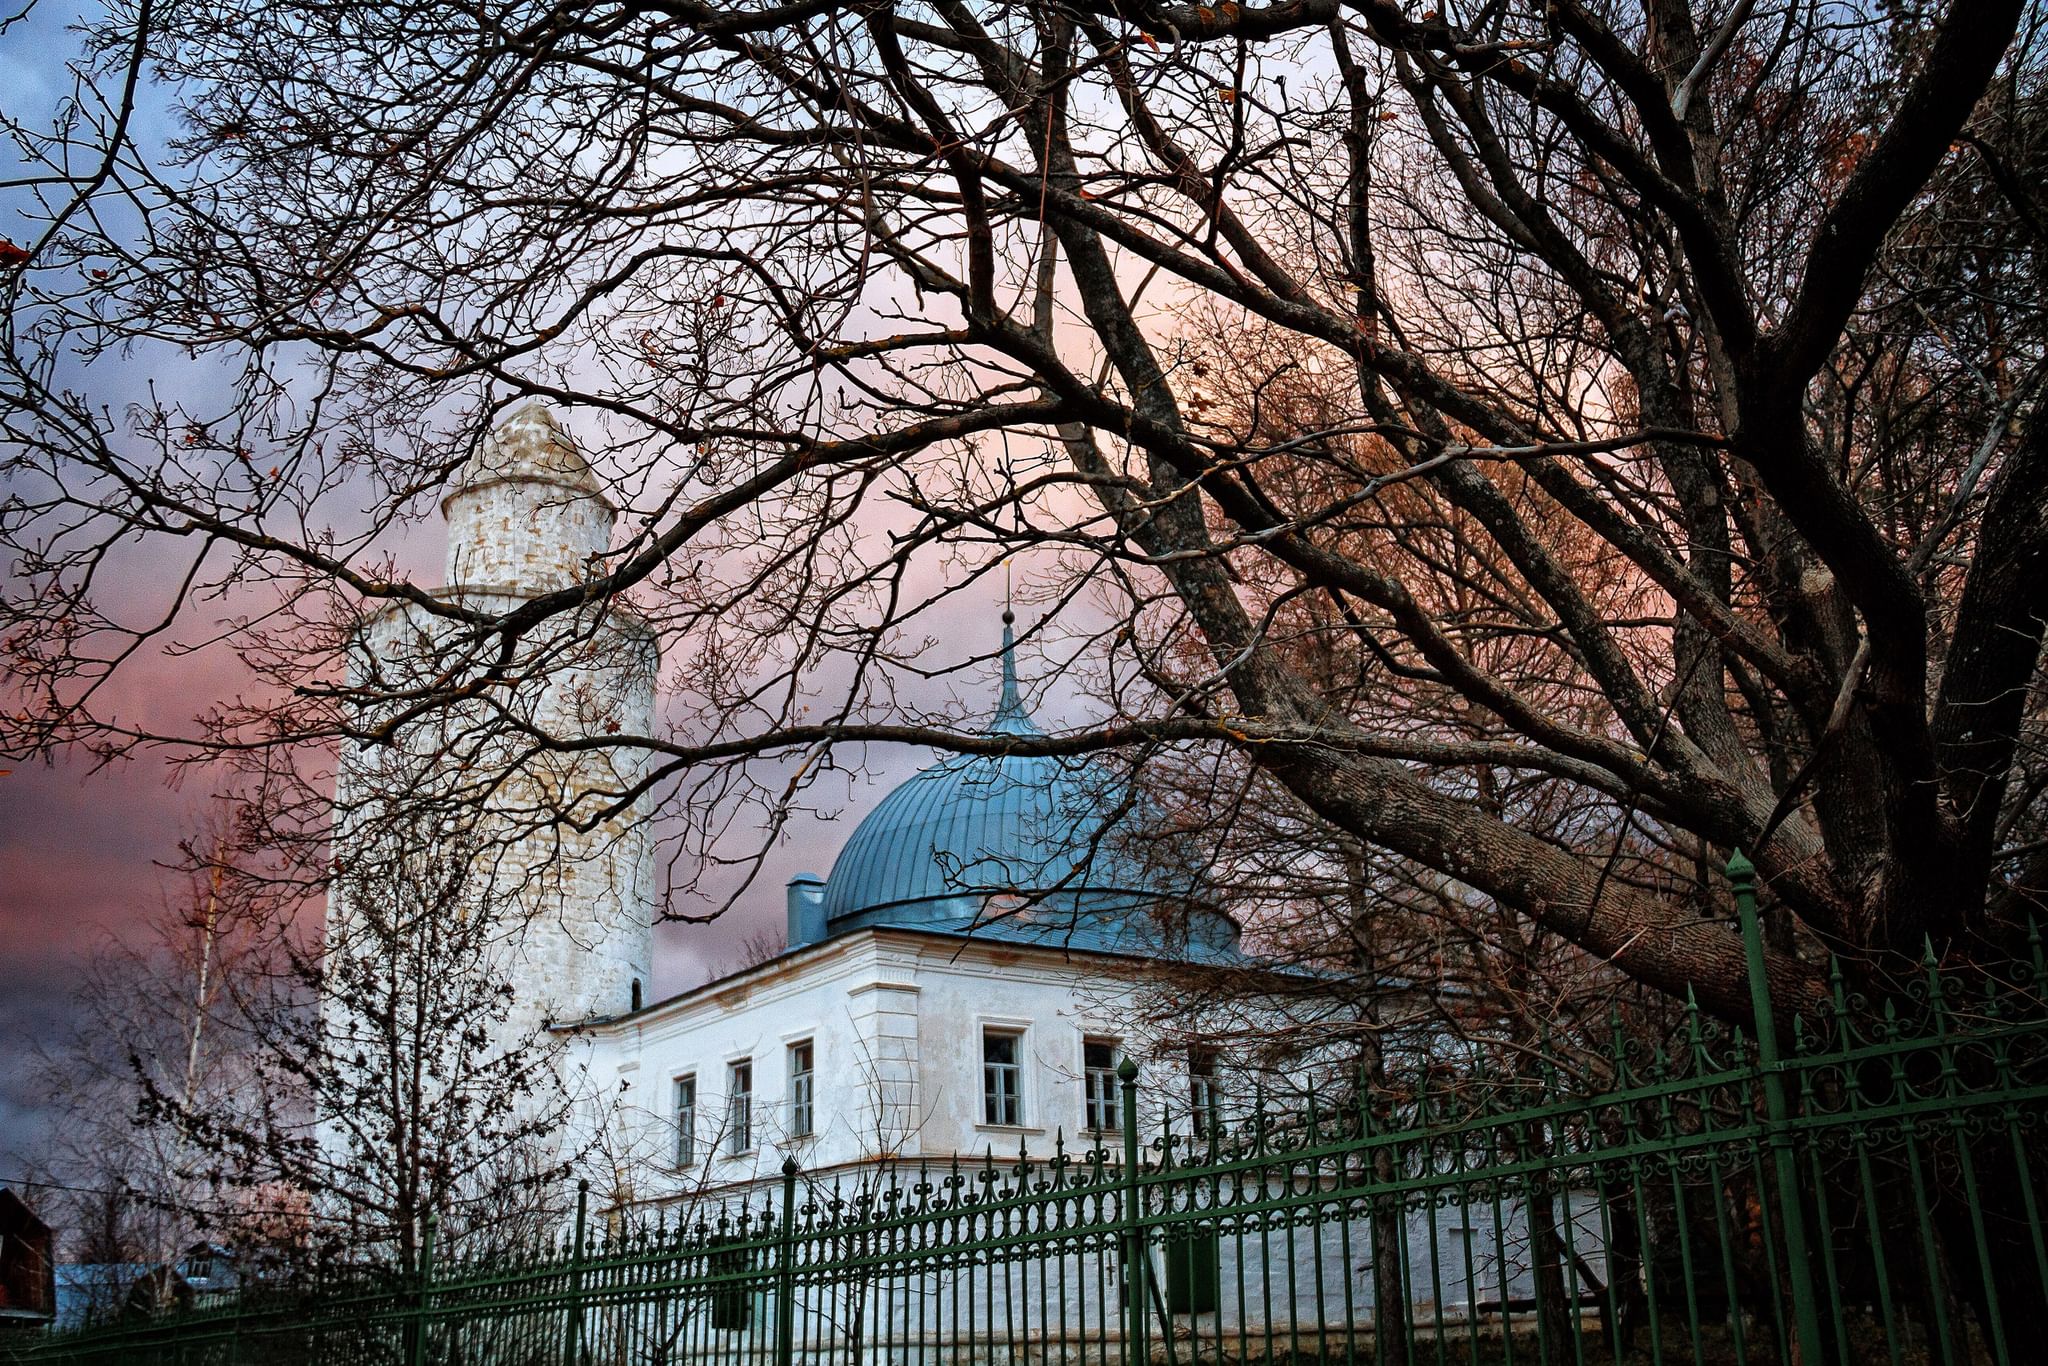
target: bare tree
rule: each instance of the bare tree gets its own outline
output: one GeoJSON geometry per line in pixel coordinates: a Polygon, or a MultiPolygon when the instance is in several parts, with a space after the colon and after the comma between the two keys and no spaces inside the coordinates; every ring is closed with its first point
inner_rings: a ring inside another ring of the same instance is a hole
{"type": "MultiPolygon", "coordinates": [[[[434,839],[356,848],[336,891],[348,909],[321,930],[274,903],[275,880],[230,869],[225,882],[238,919],[223,942],[206,1021],[213,1043],[197,1073],[166,1066],[130,1035],[125,1111],[166,1149],[185,1196],[160,1195],[157,1202],[200,1227],[255,1233],[266,1217],[295,1211],[286,1250],[305,1272],[334,1257],[414,1268],[427,1216],[440,1220],[444,1247],[466,1254],[516,1246],[555,1230],[576,1163],[603,1117],[603,1099],[583,1096],[563,1041],[513,1005],[520,908],[513,900],[483,895],[489,872],[461,831],[444,830],[434,839]]],[[[183,1063],[187,1033],[179,1030],[172,1051],[183,1063]]]]}
{"type": "Polygon", "coordinates": [[[711,914],[754,864],[731,835],[837,805],[869,744],[1239,763],[1374,858],[1402,860],[1661,991],[1738,1020],[1750,1010],[1740,946],[1696,868],[1749,849],[1786,923],[1769,968],[1781,1002],[1819,990],[1803,942],[1870,956],[2009,941],[2044,886],[2038,582],[2048,554],[2041,381],[2041,10],[2021,0],[1879,7],[1452,0],[1422,13],[1389,0],[1190,6],[1067,4],[653,6],[116,6],[89,30],[78,97],[49,128],[13,121],[27,224],[5,266],[8,598],[5,748],[236,754],[278,846],[318,842],[323,743],[380,743],[446,709],[499,706],[513,766],[594,747],[645,759],[628,789],[535,817],[592,830],[652,793],[674,846],[671,915],[711,914]],[[380,561],[381,547],[443,491],[497,410],[525,396],[560,404],[624,506],[625,537],[577,582],[500,609],[429,594],[380,561]],[[938,693],[988,657],[958,643],[946,598],[989,595],[1004,561],[1039,612],[1025,645],[1095,691],[1096,719],[1048,736],[979,733],[938,693]],[[625,603],[664,645],[670,704],[658,733],[559,734],[519,719],[581,612],[625,603]],[[255,680],[182,733],[134,722],[107,700],[138,650],[204,648],[237,654],[255,680]],[[351,623],[391,602],[441,619],[452,651],[430,683],[337,682],[351,623]],[[232,376],[214,399],[101,404],[125,356],[176,366],[189,354],[232,376]],[[1475,794],[1480,769],[1606,816],[1560,832],[1475,794]],[[177,139],[144,147],[133,111],[152,100],[175,108],[177,139]],[[156,593],[104,590],[141,546],[156,593]],[[1341,687],[1303,666],[1304,650],[1344,661],[1341,687]]]}
{"type": "Polygon", "coordinates": [[[747,932],[729,955],[711,967],[709,975],[715,979],[742,972],[766,963],[781,955],[788,948],[786,932],[776,926],[747,932]]]}
{"type": "Polygon", "coordinates": [[[228,983],[259,971],[261,935],[248,881],[235,875],[225,856],[232,825],[216,812],[184,847],[192,867],[171,882],[163,907],[126,937],[103,945],[81,971],[73,992],[77,1010],[75,1025],[61,1035],[34,1040],[36,1088],[67,1117],[36,1157],[37,1178],[47,1180],[69,1260],[92,1263],[163,1263],[201,1237],[238,1241],[252,1202],[244,1192],[223,1189],[206,1155],[171,1126],[142,1122],[138,1113],[145,1093],[175,1096],[181,1105],[197,1111],[234,1086],[239,1064],[228,983]]]}

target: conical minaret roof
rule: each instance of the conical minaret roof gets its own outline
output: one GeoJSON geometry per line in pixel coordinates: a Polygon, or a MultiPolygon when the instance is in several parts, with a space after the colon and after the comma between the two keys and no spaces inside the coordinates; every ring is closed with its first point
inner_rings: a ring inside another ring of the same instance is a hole
{"type": "Polygon", "coordinates": [[[455,587],[529,594],[559,589],[586,578],[609,549],[618,508],[573,439],[544,404],[531,401],[514,409],[481,441],[442,504],[448,535],[445,584],[455,587]]]}
{"type": "Polygon", "coordinates": [[[615,510],[604,486],[567,431],[563,429],[548,406],[536,399],[527,401],[508,412],[478,446],[464,468],[448,499],[497,483],[516,482],[552,485],[597,499],[615,510]]]}

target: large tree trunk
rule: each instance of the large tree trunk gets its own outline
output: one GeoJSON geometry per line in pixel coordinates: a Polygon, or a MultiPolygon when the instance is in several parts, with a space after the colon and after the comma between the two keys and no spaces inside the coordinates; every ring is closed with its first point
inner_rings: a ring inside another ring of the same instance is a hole
{"type": "MultiPolygon", "coordinates": [[[[1558,1228],[1558,1202],[1550,1185],[1533,1183],[1525,1200],[1538,1330],[1543,1350],[1551,1360],[1563,1353],[1569,1360],[1570,1344],[1577,1333],[1576,1316],[1569,1299],[1564,1263],[1564,1244],[1558,1228]]],[[[1567,1198],[1564,1217],[1570,1217],[1567,1198]]]]}
{"type": "MultiPolygon", "coordinates": [[[[1398,1196],[1375,1197],[1371,1221],[1375,1359],[1378,1366],[1412,1366],[1411,1324],[1413,1307],[1403,1270],[1404,1251],[1408,1223],[1403,1200],[1398,1196]]],[[[1376,1184],[1389,1184],[1395,1179],[1391,1155],[1382,1149],[1373,1155],[1376,1184]]]]}

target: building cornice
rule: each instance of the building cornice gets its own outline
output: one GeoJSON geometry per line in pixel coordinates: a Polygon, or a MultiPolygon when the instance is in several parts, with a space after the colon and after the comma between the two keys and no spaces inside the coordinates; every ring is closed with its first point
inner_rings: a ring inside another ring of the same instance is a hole
{"type": "MultiPolygon", "coordinates": [[[[947,932],[901,927],[869,927],[783,952],[775,957],[619,1015],[550,1025],[551,1032],[566,1034],[613,1035],[630,1028],[645,1029],[677,1020],[694,1007],[733,993],[747,994],[787,982],[794,988],[797,976],[808,976],[808,969],[840,957],[852,963],[856,949],[893,947],[911,950],[921,962],[953,967],[967,961],[978,967],[1008,968],[1027,963],[1034,967],[1056,968],[1080,961],[1151,968],[1158,960],[1141,955],[1012,941],[982,940],[947,932]],[[943,945],[943,959],[930,955],[930,950],[943,945]]],[[[880,981],[858,985],[852,991],[918,989],[912,984],[880,981]]]]}

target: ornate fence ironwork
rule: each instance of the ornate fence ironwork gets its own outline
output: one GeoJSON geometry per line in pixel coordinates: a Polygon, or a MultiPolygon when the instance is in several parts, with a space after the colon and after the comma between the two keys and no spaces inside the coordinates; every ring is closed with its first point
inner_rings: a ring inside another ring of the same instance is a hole
{"type": "Polygon", "coordinates": [[[1930,958],[1916,981],[1876,999],[1852,993],[1838,967],[1827,1000],[1780,1038],[1765,988],[1751,868],[1739,857],[1730,867],[1758,1005],[1755,1037],[1717,1028],[1689,1008],[1659,1043],[1617,1026],[1592,1086],[1574,1061],[1538,1045],[1518,1065],[1378,1080],[1218,1123],[1206,1097],[1155,1124],[1143,1119],[1135,1068],[1123,1069],[1120,1144],[1038,1158],[878,1165],[851,1186],[819,1185],[789,1162],[782,1181],[720,1210],[632,1223],[578,1219],[560,1245],[492,1263],[433,1257],[416,1283],[353,1293],[318,1290],[52,1338],[27,1349],[29,1361],[120,1366],[662,1364],[913,1366],[944,1362],[1194,1366],[1215,1362],[1530,1363],[2017,1363],[2048,1355],[2048,1237],[2039,1170],[2048,1097],[2048,979],[2038,934],[2008,972],[1943,975],[1930,958]]]}

